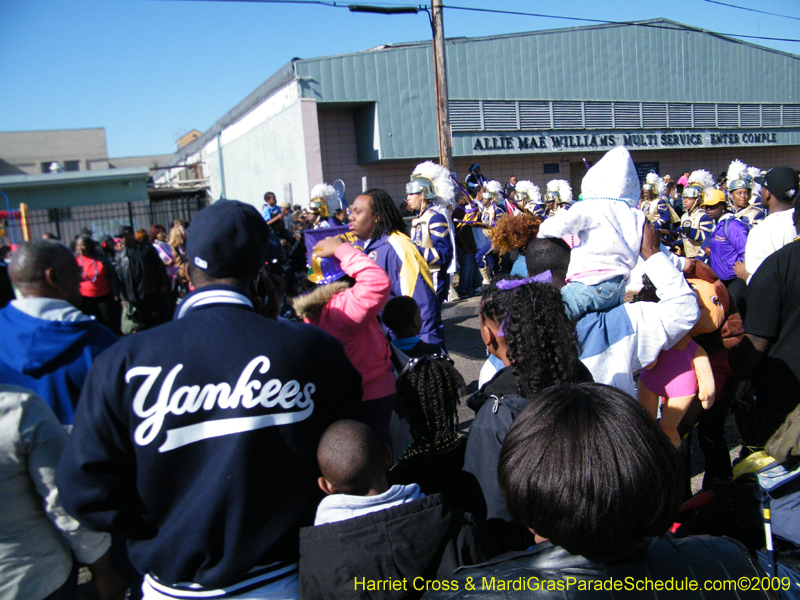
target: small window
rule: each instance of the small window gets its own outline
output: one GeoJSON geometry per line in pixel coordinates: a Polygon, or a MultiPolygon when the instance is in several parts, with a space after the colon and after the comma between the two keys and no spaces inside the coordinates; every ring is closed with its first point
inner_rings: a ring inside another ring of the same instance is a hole
{"type": "Polygon", "coordinates": [[[692,104],[671,103],[668,106],[668,117],[669,121],[668,126],[672,129],[683,129],[693,127],[692,104]]]}
{"type": "Polygon", "coordinates": [[[716,105],[712,104],[693,104],[694,116],[694,128],[717,128],[716,111],[716,105]]]}
{"type": "Polygon", "coordinates": [[[584,102],[585,118],[585,125],[587,129],[612,129],[614,124],[613,107],[613,102],[584,102]]]}
{"type": "Polygon", "coordinates": [[[795,127],[800,126],[800,106],[796,105],[783,105],[783,127],[795,127]]]}
{"type": "Polygon", "coordinates": [[[57,222],[63,222],[72,220],[71,207],[66,207],[62,208],[47,209],[48,217],[48,222],[52,223],[57,222]]]}
{"type": "Polygon", "coordinates": [[[735,104],[717,104],[717,123],[719,128],[739,128],[739,105],[735,104]]]}
{"type": "Polygon", "coordinates": [[[553,120],[555,129],[580,129],[584,127],[582,102],[573,101],[558,101],[553,103],[553,120]]]}
{"type": "Polygon", "coordinates": [[[781,105],[762,105],[762,127],[780,127],[782,123],[781,118],[781,105]]]}
{"type": "Polygon", "coordinates": [[[618,129],[635,129],[642,128],[641,115],[641,108],[640,103],[634,102],[615,102],[614,107],[615,127],[618,129]]]}

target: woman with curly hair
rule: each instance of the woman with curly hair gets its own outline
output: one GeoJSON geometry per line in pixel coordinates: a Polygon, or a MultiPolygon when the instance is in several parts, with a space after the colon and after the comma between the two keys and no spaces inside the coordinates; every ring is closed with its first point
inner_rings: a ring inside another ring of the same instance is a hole
{"type": "Polygon", "coordinates": [[[504,215],[499,218],[489,234],[493,250],[501,255],[501,263],[509,262],[511,266],[508,270],[512,276],[527,276],[527,270],[525,262],[525,251],[530,242],[537,237],[539,226],[542,221],[541,219],[528,213],[521,213],[517,215],[504,215]]]}
{"type": "MultiPolygon", "coordinates": [[[[472,513],[507,522],[512,521],[499,488],[497,478],[498,457],[505,435],[514,419],[530,402],[529,398],[544,389],[558,384],[592,382],[592,375],[579,359],[580,350],[574,322],[568,317],[559,291],[550,284],[550,272],[532,278],[497,280],[485,289],[479,310],[481,336],[489,352],[505,365],[467,404],[477,413],[471,426],[463,470],[472,475],[470,480],[479,485],[485,505],[472,507],[472,513]]],[[[508,549],[527,542],[524,536],[506,536],[508,549]]],[[[512,528],[511,534],[520,533],[512,528]]]]}
{"type": "Polygon", "coordinates": [[[408,423],[413,442],[397,456],[395,465],[389,473],[389,483],[394,484],[404,484],[417,483],[426,495],[441,493],[445,495],[446,503],[459,506],[461,498],[459,483],[461,470],[463,466],[466,441],[458,432],[458,409],[461,395],[466,386],[463,378],[453,365],[453,361],[445,355],[437,354],[410,361],[397,381],[396,413],[408,423]]]}

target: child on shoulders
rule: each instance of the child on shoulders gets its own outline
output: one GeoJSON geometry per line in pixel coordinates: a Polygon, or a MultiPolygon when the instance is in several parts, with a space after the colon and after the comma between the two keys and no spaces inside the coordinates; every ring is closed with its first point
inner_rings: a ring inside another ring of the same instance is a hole
{"type": "Polygon", "coordinates": [[[626,286],[630,279],[630,273],[638,261],[646,216],[637,206],[639,198],[639,179],[628,149],[620,146],[610,151],[588,171],[582,182],[581,201],[573,205],[569,211],[560,211],[539,225],[539,236],[565,239],[572,247],[566,285],[561,291],[568,313],[575,321],[588,312],[597,312],[618,306],[624,298],[626,286]]]}
{"type": "Polygon", "coordinates": [[[346,355],[362,376],[363,401],[360,403],[356,417],[375,428],[385,442],[391,442],[390,426],[395,390],[395,379],[392,372],[391,349],[376,318],[390,296],[391,282],[385,271],[367,256],[336,235],[330,235],[326,229],[309,232],[309,242],[321,237],[314,247],[311,257],[312,273],[308,278],[318,285],[298,296],[293,299],[293,306],[297,315],[306,323],[316,326],[337,339],[343,344],[346,355]]]}

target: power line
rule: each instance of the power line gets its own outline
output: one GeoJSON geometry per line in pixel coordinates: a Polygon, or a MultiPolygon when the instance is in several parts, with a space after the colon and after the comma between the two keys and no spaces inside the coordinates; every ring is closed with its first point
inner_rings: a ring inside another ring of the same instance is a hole
{"type": "MultiPolygon", "coordinates": [[[[516,16],[523,16],[609,25],[621,25],[681,31],[689,31],[698,30],[699,28],[676,27],[663,24],[604,20],[515,11],[446,5],[442,7],[446,9],[516,16]]],[[[319,5],[332,7],[349,9],[350,3],[328,0],[187,0],[194,1],[251,2],[293,4],[319,5]]],[[[731,33],[725,33],[706,30],[701,31],[717,35],[738,38],[769,41],[800,43],[800,39],[759,36],[731,33]]],[[[712,0],[703,0],[709,2],[756,12],[765,12],[726,4],[712,0]]],[[[428,12],[429,7],[425,5],[418,5],[419,11],[428,12]]],[[[394,4],[377,2],[373,4],[380,4],[388,6],[397,6],[394,4]]],[[[774,13],[764,13],[772,15],[774,13]]],[[[797,17],[787,17],[793,19],[797,17]]]]}
{"type": "MultiPolygon", "coordinates": [[[[533,17],[575,21],[579,21],[592,23],[614,25],[622,25],[663,29],[668,29],[678,31],[692,31],[684,27],[675,27],[662,24],[620,21],[600,20],[584,18],[551,15],[513,11],[507,11],[496,9],[489,9],[448,5],[443,6],[447,9],[508,15],[519,16],[529,16],[533,17]]],[[[750,39],[791,42],[800,43],[800,39],[780,38],[761,36],[754,36],[732,33],[726,33],[711,31],[707,33],[724,36],[750,39]]]]}
{"type": "Polygon", "coordinates": [[[787,18],[800,21],[800,17],[779,14],[745,7],[739,6],[718,1],[719,0],[703,0],[706,2],[747,11],[773,16],[784,18],[787,18]]]}

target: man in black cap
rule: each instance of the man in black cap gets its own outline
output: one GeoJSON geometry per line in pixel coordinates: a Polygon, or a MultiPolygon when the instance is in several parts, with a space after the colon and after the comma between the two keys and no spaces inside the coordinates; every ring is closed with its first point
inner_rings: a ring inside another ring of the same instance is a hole
{"type": "Polygon", "coordinates": [[[266,598],[274,590],[283,598],[297,598],[298,533],[301,526],[312,523],[317,501],[315,452],[320,435],[331,422],[351,416],[361,399],[361,377],[346,358],[341,344],[315,327],[266,318],[254,310],[250,288],[264,265],[268,238],[267,225],[254,207],[238,201],[220,200],[196,214],[188,242],[189,276],[196,289],[183,300],[171,322],[120,341],[96,362],[84,388],[70,443],[58,470],[57,481],[65,508],[83,523],[127,538],[130,558],[137,570],[146,574],[143,589],[146,598],[223,598],[251,590],[266,598]]]}
{"type": "Polygon", "coordinates": [[[793,240],[796,235],[793,219],[795,200],[800,192],[800,187],[797,171],[789,167],[775,167],[761,177],[756,177],[755,181],[763,186],[761,196],[763,205],[769,209],[769,215],[759,224],[753,227],[749,234],[746,246],[744,263],[736,263],[735,268],[738,277],[748,281],[764,260],[768,256],[793,240]]]}
{"type": "Polygon", "coordinates": [[[123,301],[122,322],[121,327],[123,335],[133,333],[165,322],[171,317],[170,282],[164,264],[151,244],[137,242],[132,227],[122,226],[118,235],[123,241],[123,246],[116,255],[116,266],[120,282],[120,293],[123,301]]]}

